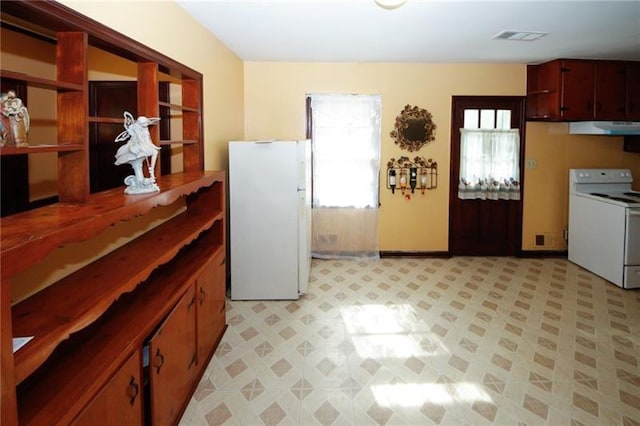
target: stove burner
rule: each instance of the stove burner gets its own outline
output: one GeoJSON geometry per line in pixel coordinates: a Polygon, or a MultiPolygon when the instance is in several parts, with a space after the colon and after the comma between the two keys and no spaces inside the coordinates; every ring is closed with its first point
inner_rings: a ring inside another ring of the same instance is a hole
{"type": "MultiPolygon", "coordinates": [[[[636,199],[630,198],[626,198],[624,197],[611,194],[599,193],[590,193],[590,195],[598,197],[605,198],[610,200],[623,202],[626,203],[636,203],[637,201],[636,199]]],[[[640,193],[628,192],[626,192],[622,194],[626,196],[639,197],[640,199],[640,193]]]]}
{"type": "Polygon", "coordinates": [[[627,198],[612,196],[607,197],[612,200],[619,201],[627,203],[633,203],[636,201],[628,198],[627,198]]]}

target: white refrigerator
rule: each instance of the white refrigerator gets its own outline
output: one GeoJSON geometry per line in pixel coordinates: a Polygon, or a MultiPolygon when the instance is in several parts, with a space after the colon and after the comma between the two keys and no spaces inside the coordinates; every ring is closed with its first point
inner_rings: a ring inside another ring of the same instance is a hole
{"type": "Polygon", "coordinates": [[[287,300],[296,299],[307,290],[311,264],[311,154],[310,141],[229,141],[229,228],[231,292],[231,300],[287,300]]]}

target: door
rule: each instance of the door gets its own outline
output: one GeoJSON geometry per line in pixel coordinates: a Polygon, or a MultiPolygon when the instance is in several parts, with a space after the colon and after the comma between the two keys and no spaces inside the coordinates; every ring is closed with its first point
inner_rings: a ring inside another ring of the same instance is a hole
{"type": "Polygon", "coordinates": [[[149,342],[150,382],[150,404],[151,424],[160,426],[176,424],[182,412],[184,402],[188,400],[196,374],[196,315],[194,286],[191,285],[157,331],[151,338],[149,342]]]}
{"type": "Polygon", "coordinates": [[[124,425],[143,425],[142,412],[140,374],[141,368],[140,353],[136,350],[125,363],[77,418],[71,423],[75,426],[88,425],[111,425],[115,426],[124,425]]]}
{"type": "Polygon", "coordinates": [[[205,364],[209,359],[216,341],[220,338],[225,326],[225,296],[226,282],[225,278],[226,270],[226,264],[224,255],[219,255],[210,260],[200,274],[196,279],[198,304],[197,313],[198,363],[201,369],[204,368],[205,364]]]}
{"type": "Polygon", "coordinates": [[[505,200],[460,199],[458,193],[460,178],[461,130],[465,125],[465,111],[468,117],[477,111],[478,120],[483,119],[483,128],[488,128],[492,117],[495,126],[499,117],[509,117],[510,128],[519,130],[520,142],[518,164],[520,188],[522,192],[524,152],[524,112],[525,98],[505,96],[490,97],[480,96],[454,96],[452,103],[451,157],[449,235],[449,250],[452,255],[511,256],[518,254],[521,249],[522,209],[522,201],[513,199],[505,200]]]}
{"type": "Polygon", "coordinates": [[[231,269],[231,299],[236,300],[279,300],[298,299],[298,189],[297,143],[292,141],[250,142],[231,141],[229,146],[230,253],[231,269]]]}
{"type": "Polygon", "coordinates": [[[626,62],[626,79],[627,83],[626,102],[626,111],[627,109],[626,119],[632,121],[640,121],[640,62],[626,62]]]}
{"type": "Polygon", "coordinates": [[[596,66],[595,97],[595,118],[599,120],[625,120],[626,116],[626,66],[624,62],[620,61],[597,61],[596,66]]]}
{"type": "Polygon", "coordinates": [[[581,60],[564,60],[561,64],[561,104],[560,111],[561,117],[565,120],[592,120],[594,116],[595,65],[593,61],[581,60]]]}

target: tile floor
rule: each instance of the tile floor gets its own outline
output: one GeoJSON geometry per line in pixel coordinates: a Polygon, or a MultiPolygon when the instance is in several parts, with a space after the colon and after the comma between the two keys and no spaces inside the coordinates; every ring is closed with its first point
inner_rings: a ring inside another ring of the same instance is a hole
{"type": "Polygon", "coordinates": [[[309,293],[297,301],[228,301],[227,330],[182,419],[180,425],[484,425],[640,425],[640,290],[623,290],[563,259],[532,259],[459,257],[448,259],[386,259],[376,262],[314,260],[309,293]]]}

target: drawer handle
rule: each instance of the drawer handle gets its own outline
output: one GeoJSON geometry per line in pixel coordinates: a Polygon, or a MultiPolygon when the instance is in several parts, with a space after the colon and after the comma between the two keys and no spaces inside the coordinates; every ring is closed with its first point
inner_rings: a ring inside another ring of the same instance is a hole
{"type": "Polygon", "coordinates": [[[187,308],[188,311],[190,311],[192,306],[194,305],[195,301],[195,296],[194,294],[187,308]]]}
{"type": "Polygon", "coordinates": [[[160,372],[160,370],[164,363],[164,355],[160,353],[159,347],[155,355],[155,362],[154,366],[156,367],[156,373],[159,374],[160,372]]]}
{"type": "Polygon", "coordinates": [[[197,358],[196,359],[196,354],[194,353],[192,358],[188,367],[188,369],[191,369],[192,366],[195,365],[197,358]]]}
{"type": "Polygon", "coordinates": [[[202,287],[200,287],[200,294],[199,301],[201,306],[206,297],[206,293],[202,287]]]}
{"type": "Polygon", "coordinates": [[[127,392],[129,397],[129,404],[133,406],[137,397],[139,394],[139,386],[136,382],[134,376],[131,376],[130,382],[129,383],[127,392]]]}
{"type": "Polygon", "coordinates": [[[223,258],[220,263],[220,266],[224,265],[226,262],[226,258],[223,258]]]}
{"type": "Polygon", "coordinates": [[[225,311],[226,305],[226,301],[224,302],[223,303],[220,309],[219,313],[223,313],[225,311]]]}

